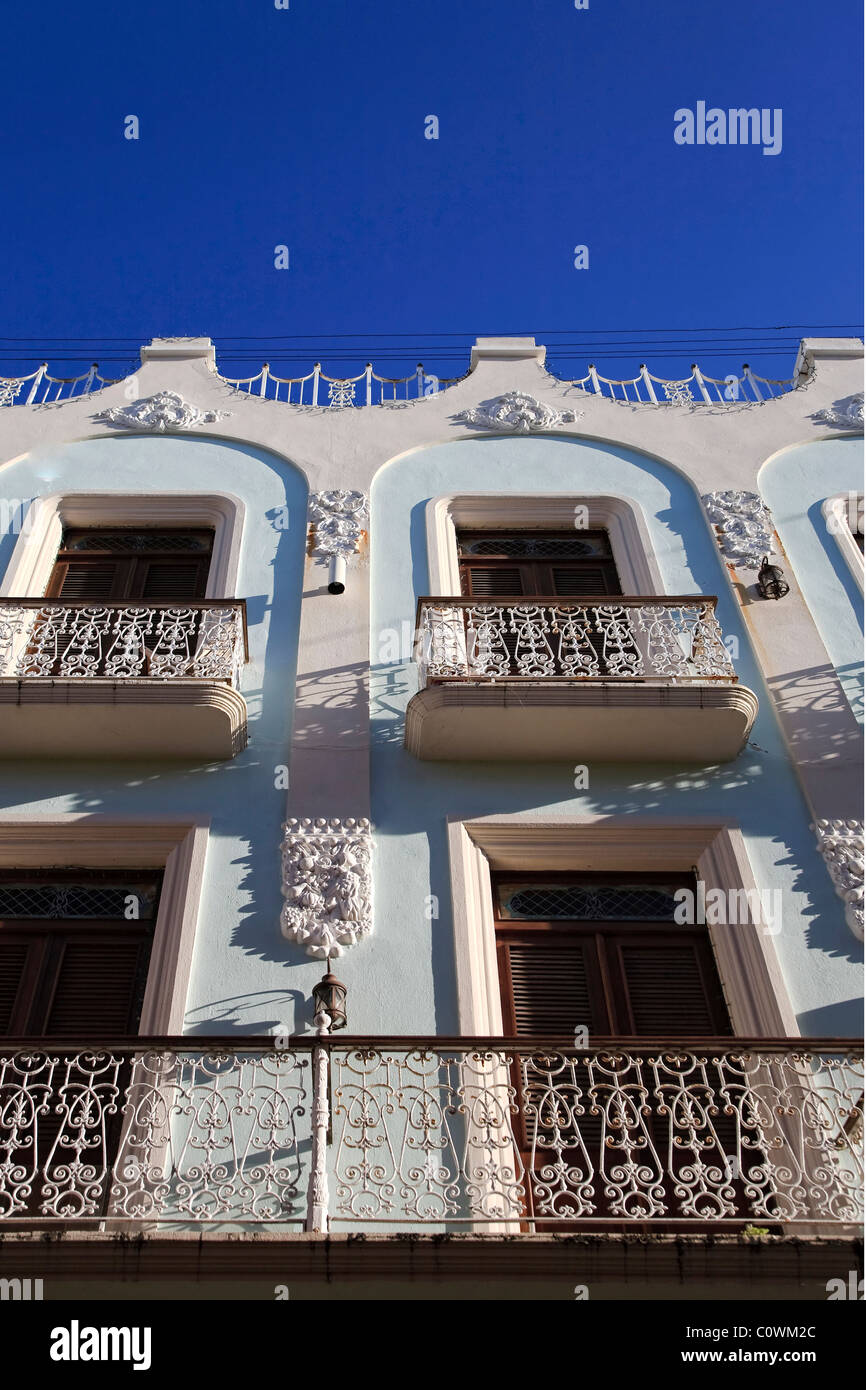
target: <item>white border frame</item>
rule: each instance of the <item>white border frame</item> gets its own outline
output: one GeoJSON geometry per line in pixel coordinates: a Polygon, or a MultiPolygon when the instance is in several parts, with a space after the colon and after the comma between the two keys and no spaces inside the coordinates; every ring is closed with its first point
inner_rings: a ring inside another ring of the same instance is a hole
{"type": "Polygon", "coordinates": [[[570,530],[574,525],[575,510],[579,505],[588,508],[588,527],[608,530],[615,563],[625,595],[663,595],[665,589],[642,508],[632,500],[607,495],[474,493],[439,496],[431,500],[426,507],[429,589],[431,596],[459,596],[461,592],[456,532],[458,527],[469,529],[570,530]]]}
{"type": "Polygon", "coordinates": [[[864,494],[851,491],[838,494],[825,500],[822,504],[821,510],[827,524],[827,530],[836,539],[839,549],[861,592],[864,592],[864,556],[855,541],[850,522],[851,499],[856,499],[857,510],[862,524],[864,501],[864,494]]]}
{"type": "MultiPolygon", "coordinates": [[[[757,890],[742,835],[737,827],[725,822],[640,820],[597,815],[553,822],[516,815],[471,821],[451,820],[448,825],[459,1025],[464,1035],[493,1036],[503,1032],[490,869],[526,872],[578,870],[688,870],[695,867],[708,888],[757,890]]],[[[800,1037],[800,1032],[768,929],[758,922],[733,926],[707,926],[735,1034],[742,1037],[800,1037]]]]}
{"type": "Polygon", "coordinates": [[[0,586],[0,597],[42,597],[48,583],[64,528],[131,526],[155,528],[177,525],[186,527],[213,526],[215,534],[205,598],[237,598],[238,571],[245,507],[241,499],[229,493],[191,494],[187,492],[146,494],[77,492],[57,494],[33,499],[22,522],[22,528],[0,586]]]}
{"type": "Polygon", "coordinates": [[[50,818],[35,818],[25,822],[5,815],[0,818],[0,866],[7,868],[164,868],[163,880],[139,1028],[140,1035],[181,1035],[183,1028],[209,831],[209,820],[197,818],[191,821],[115,821],[100,815],[69,815],[50,818]]]}

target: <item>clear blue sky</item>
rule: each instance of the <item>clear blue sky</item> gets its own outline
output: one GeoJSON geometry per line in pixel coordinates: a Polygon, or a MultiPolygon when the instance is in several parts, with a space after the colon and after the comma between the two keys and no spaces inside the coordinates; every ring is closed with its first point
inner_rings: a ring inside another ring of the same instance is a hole
{"type": "Polygon", "coordinates": [[[644,359],[653,371],[686,371],[694,359],[720,376],[747,360],[765,375],[789,375],[800,328],[857,327],[862,319],[862,17],[858,0],[735,0],[713,5],[687,0],[593,0],[583,12],[570,0],[354,0],[291,0],[287,12],[268,0],[157,0],[149,4],[43,2],[4,9],[0,63],[3,146],[1,374],[32,367],[47,353],[54,367],[95,360],[115,369],[153,335],[209,334],[219,344],[222,364],[254,372],[266,355],[277,370],[360,369],[369,356],[380,370],[411,370],[420,356],[440,376],[463,369],[475,334],[535,332],[561,375],[581,375],[590,359],[609,375],[632,375],[644,359]],[[674,110],[707,106],[783,109],[783,151],[767,157],[759,146],[678,146],[673,140],[674,110]],[[574,270],[573,247],[589,246],[589,270],[574,270]],[[290,270],[273,268],[277,244],[289,246],[290,270]],[[124,117],[140,120],[139,140],[124,139],[124,117]],[[424,139],[424,120],[439,116],[439,140],[424,139]],[[751,335],[742,330],[777,325],[783,333],[751,335]]]}

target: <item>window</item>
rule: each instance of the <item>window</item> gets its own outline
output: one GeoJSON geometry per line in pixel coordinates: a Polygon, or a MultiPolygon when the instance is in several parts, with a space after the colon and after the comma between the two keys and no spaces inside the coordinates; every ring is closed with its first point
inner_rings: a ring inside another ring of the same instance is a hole
{"type": "Polygon", "coordinates": [[[581,1025],[593,1036],[700,1038],[733,1034],[706,928],[677,925],[674,918],[677,888],[695,889],[694,875],[652,875],[583,874],[582,875],[494,876],[495,922],[504,1034],[517,1036],[550,1035],[572,1037],[581,1025]]]}
{"type": "Polygon", "coordinates": [[[162,881],[162,871],[19,871],[8,869],[0,872],[0,1036],[76,1037],[89,1042],[138,1032],[162,881]]]}
{"type": "Polygon", "coordinates": [[[85,601],[140,599],[156,603],[190,601],[204,598],[214,538],[212,530],[133,530],[119,529],[67,530],[64,534],[46,590],[46,597],[85,601]]]}
{"type": "Polygon", "coordinates": [[[621,594],[622,590],[606,530],[532,532],[468,531],[457,532],[458,553],[462,593],[466,596],[491,599],[527,596],[598,597],[621,594]]]}

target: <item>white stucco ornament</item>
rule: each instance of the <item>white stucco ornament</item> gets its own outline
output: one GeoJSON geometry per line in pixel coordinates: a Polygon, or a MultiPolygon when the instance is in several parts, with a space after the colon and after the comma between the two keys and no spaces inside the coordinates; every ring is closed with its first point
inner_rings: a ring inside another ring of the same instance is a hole
{"type": "Polygon", "coordinates": [[[355,945],[372,931],[371,890],[371,827],[368,819],[293,818],[285,824],[282,851],[283,894],[286,900],[281,915],[281,928],[284,936],[304,946],[308,955],[320,959],[341,955],[345,946],[355,945]]]}
{"type": "Polygon", "coordinates": [[[203,412],[174,392],[163,391],[151,397],[141,399],[125,407],[113,407],[96,415],[95,419],[128,429],[162,432],[187,429],[214,422],[232,413],[223,411],[213,411],[203,412]]]}
{"type": "Polygon", "coordinates": [[[314,530],[313,554],[324,561],[336,556],[348,556],[358,552],[364,522],[368,513],[368,500],[365,492],[350,490],[333,490],[313,493],[310,498],[309,521],[314,530]]]}
{"type": "Polygon", "coordinates": [[[702,499],[710,519],[715,526],[720,547],[726,558],[737,568],[759,568],[763,557],[773,553],[774,545],[772,519],[769,510],[757,494],[746,491],[722,491],[705,494],[702,499]]]}
{"type": "Polygon", "coordinates": [[[817,821],[812,827],[817,836],[818,848],[828,867],[837,895],[844,901],[846,922],[855,936],[862,941],[864,937],[864,824],[858,820],[826,819],[817,821]]]}
{"type": "Polygon", "coordinates": [[[864,393],[860,392],[839,400],[834,405],[816,413],[813,418],[818,421],[840,428],[862,430],[864,426],[864,393]]]}
{"type": "Polygon", "coordinates": [[[455,415],[455,420],[503,432],[527,433],[554,428],[563,424],[575,422],[583,412],[560,411],[523,392],[511,391],[502,396],[455,415]]]}

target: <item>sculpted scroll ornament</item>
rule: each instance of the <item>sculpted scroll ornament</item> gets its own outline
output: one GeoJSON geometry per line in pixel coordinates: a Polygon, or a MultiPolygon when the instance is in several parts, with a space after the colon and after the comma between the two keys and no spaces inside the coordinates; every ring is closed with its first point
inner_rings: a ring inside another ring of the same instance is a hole
{"type": "Polygon", "coordinates": [[[356,553],[359,548],[364,521],[367,517],[368,505],[366,494],[360,491],[346,490],[334,490],[313,493],[310,499],[309,520],[314,532],[313,554],[325,562],[335,556],[348,556],[356,553]]]}
{"type": "Polygon", "coordinates": [[[573,423],[583,412],[560,411],[523,392],[511,391],[502,396],[460,413],[453,418],[458,421],[497,431],[523,433],[550,429],[566,423],[573,423]]]}
{"type": "Polygon", "coordinates": [[[163,391],[151,397],[141,399],[128,406],[111,408],[96,415],[94,419],[125,428],[158,432],[187,429],[204,424],[212,423],[232,413],[223,411],[202,412],[174,392],[163,391]]]}
{"type": "Polygon", "coordinates": [[[857,430],[862,430],[864,425],[864,393],[860,392],[837,401],[833,405],[817,413],[813,418],[817,421],[841,428],[857,430]]]}
{"type": "Polygon", "coordinates": [[[816,822],[813,828],[817,836],[819,851],[824,859],[838,895],[845,903],[846,922],[858,940],[864,940],[864,829],[862,820],[824,819],[816,822]]]}
{"type": "Polygon", "coordinates": [[[282,932],[287,938],[303,945],[308,955],[321,959],[341,955],[344,946],[356,944],[372,931],[371,892],[371,827],[368,819],[295,819],[288,820],[284,830],[282,857],[284,906],[281,917],[282,932]]]}
{"type": "Polygon", "coordinates": [[[727,559],[737,568],[759,568],[763,557],[772,554],[774,547],[773,530],[771,514],[761,498],[753,492],[732,490],[706,494],[702,499],[710,519],[715,526],[720,548],[727,559]]]}

